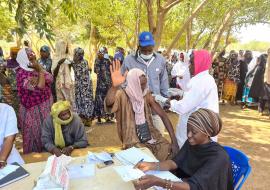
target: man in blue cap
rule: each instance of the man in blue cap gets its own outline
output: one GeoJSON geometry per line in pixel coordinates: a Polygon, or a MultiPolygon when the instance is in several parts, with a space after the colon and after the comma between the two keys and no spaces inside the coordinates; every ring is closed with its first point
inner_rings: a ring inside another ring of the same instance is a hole
{"type": "MultiPolygon", "coordinates": [[[[138,48],[135,54],[131,54],[126,57],[121,68],[121,72],[124,74],[125,72],[134,68],[138,68],[145,72],[147,76],[148,82],[148,86],[153,95],[160,95],[164,97],[168,97],[168,89],[169,87],[168,76],[166,68],[166,60],[162,55],[155,52],[154,51],[155,42],[152,33],[148,32],[142,32],[139,36],[139,41],[138,48]]],[[[154,125],[163,135],[165,127],[162,121],[159,116],[153,113],[153,119],[154,125]]]]}

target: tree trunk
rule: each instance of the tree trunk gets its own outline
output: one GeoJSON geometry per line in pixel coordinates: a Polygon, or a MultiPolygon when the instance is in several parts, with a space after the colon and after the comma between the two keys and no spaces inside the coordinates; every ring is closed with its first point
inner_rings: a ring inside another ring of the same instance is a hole
{"type": "Polygon", "coordinates": [[[153,0],[144,0],[146,7],[147,11],[148,23],[149,31],[153,33],[154,33],[155,28],[154,24],[154,20],[153,7],[153,0]]]}
{"type": "Polygon", "coordinates": [[[204,28],[197,34],[196,38],[193,43],[192,48],[193,49],[195,49],[200,41],[201,41],[201,37],[204,32],[206,28],[204,28]]]}
{"type": "Polygon", "coordinates": [[[155,44],[155,49],[156,51],[159,47],[161,43],[163,31],[164,26],[166,18],[166,14],[168,13],[170,9],[182,1],[184,0],[167,0],[164,6],[164,8],[161,4],[161,0],[156,0],[157,4],[157,7],[156,18],[155,20],[154,13],[153,4],[153,0],[144,0],[147,9],[147,13],[149,30],[153,35],[155,40],[156,46],[155,44]]]}
{"type": "Polygon", "coordinates": [[[136,0],[136,19],[135,34],[135,38],[133,46],[134,50],[137,48],[138,42],[138,38],[140,31],[141,16],[142,0],[136,0]]]}
{"type": "Polygon", "coordinates": [[[154,34],[155,44],[155,50],[159,50],[158,49],[161,43],[162,35],[164,27],[165,21],[165,17],[164,12],[159,12],[158,15],[158,17],[156,25],[157,26],[154,34]]]}
{"type": "Polygon", "coordinates": [[[232,18],[234,9],[231,9],[225,16],[223,23],[221,24],[217,31],[216,35],[214,37],[213,44],[212,42],[211,49],[211,54],[213,57],[217,49],[221,38],[226,28],[227,27],[230,20],[232,18]]]}
{"type": "Polygon", "coordinates": [[[89,52],[90,50],[89,56],[90,54],[89,61],[89,67],[93,69],[94,63],[98,49],[98,42],[96,38],[97,33],[97,29],[96,26],[91,23],[90,35],[89,46],[89,52]]]}
{"type": "Polygon", "coordinates": [[[208,0],[203,0],[196,8],[192,13],[186,20],[180,29],[178,33],[170,45],[167,50],[167,54],[168,53],[173,49],[171,48],[174,48],[178,40],[179,40],[183,33],[189,25],[190,23],[197,15],[206,3],[210,1],[208,0]]]}

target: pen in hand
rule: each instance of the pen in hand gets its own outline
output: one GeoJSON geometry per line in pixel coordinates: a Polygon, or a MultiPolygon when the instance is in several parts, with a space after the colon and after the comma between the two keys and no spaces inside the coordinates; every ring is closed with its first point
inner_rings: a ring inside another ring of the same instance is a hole
{"type": "Polygon", "coordinates": [[[137,168],[137,165],[142,162],[143,162],[144,159],[141,159],[141,160],[137,162],[134,166],[134,168],[137,168]]]}

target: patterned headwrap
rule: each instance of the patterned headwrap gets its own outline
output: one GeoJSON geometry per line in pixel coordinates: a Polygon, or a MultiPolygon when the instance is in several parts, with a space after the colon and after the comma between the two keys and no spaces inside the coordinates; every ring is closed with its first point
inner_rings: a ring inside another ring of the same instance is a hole
{"type": "Polygon", "coordinates": [[[210,137],[213,137],[217,135],[221,130],[222,126],[222,122],[218,114],[210,110],[201,108],[202,109],[200,109],[196,111],[191,114],[188,120],[188,125],[190,125],[193,127],[194,127],[204,134],[210,137]]]}
{"type": "Polygon", "coordinates": [[[45,45],[43,45],[40,49],[40,51],[48,53],[50,53],[50,50],[49,46],[45,45]]]}
{"type": "Polygon", "coordinates": [[[84,56],[84,50],[82,48],[78,47],[74,49],[74,56],[84,56]]]}
{"type": "Polygon", "coordinates": [[[55,145],[61,148],[63,148],[65,147],[65,143],[64,138],[62,132],[61,125],[66,125],[70,123],[73,119],[73,115],[71,111],[71,106],[69,101],[58,101],[52,105],[51,111],[51,115],[53,119],[53,123],[55,130],[55,140],[54,138],[55,145]],[[65,111],[66,110],[70,110],[71,117],[67,120],[62,120],[59,118],[59,114],[63,111],[65,111]]]}

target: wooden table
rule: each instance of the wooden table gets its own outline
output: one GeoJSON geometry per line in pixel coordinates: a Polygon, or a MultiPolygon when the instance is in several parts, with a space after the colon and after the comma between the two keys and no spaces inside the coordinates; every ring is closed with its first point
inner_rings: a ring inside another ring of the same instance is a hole
{"type": "MultiPolygon", "coordinates": [[[[127,190],[133,190],[135,189],[132,182],[124,182],[121,178],[116,172],[113,168],[113,166],[121,165],[121,163],[114,157],[114,165],[101,169],[96,168],[96,172],[95,176],[82,179],[74,179],[70,180],[70,190],[127,190]]],[[[7,186],[2,189],[7,190],[32,190],[35,182],[44,169],[46,162],[36,162],[38,163],[33,163],[22,165],[31,175],[21,180],[7,186]]],[[[72,163],[81,163],[85,160],[86,156],[82,157],[76,157],[72,163]]],[[[142,148],[142,151],[153,157],[155,156],[146,148],[142,148]]]]}

